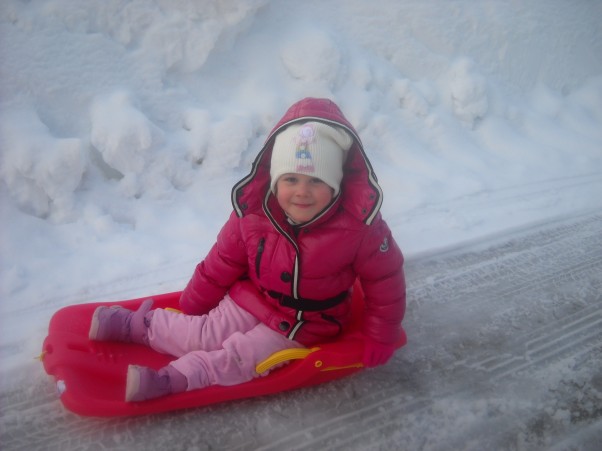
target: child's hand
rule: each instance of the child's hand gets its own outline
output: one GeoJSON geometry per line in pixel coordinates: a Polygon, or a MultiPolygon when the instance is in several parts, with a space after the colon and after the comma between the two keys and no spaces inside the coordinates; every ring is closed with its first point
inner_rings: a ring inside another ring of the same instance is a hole
{"type": "Polygon", "coordinates": [[[365,344],[363,356],[363,365],[366,367],[375,367],[387,363],[394,353],[396,349],[395,345],[380,343],[375,341],[365,336],[365,344]]]}

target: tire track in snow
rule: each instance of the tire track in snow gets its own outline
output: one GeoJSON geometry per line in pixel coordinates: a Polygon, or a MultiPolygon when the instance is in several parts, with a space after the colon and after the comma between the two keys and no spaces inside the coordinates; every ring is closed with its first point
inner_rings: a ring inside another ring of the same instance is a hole
{"type": "MultiPolygon", "coordinates": [[[[602,345],[602,302],[593,306],[586,312],[580,312],[573,321],[561,330],[555,332],[552,326],[543,331],[537,331],[536,338],[526,344],[527,352],[523,355],[506,355],[503,363],[489,367],[490,358],[466,366],[485,374],[480,377],[471,376],[474,372],[468,371],[462,376],[453,379],[466,381],[448,388],[435,397],[457,396],[461,392],[474,391],[475,384],[485,397],[487,388],[481,388],[484,379],[491,382],[515,375],[523,377],[525,372],[533,372],[570,354],[573,358],[582,357],[593,352],[602,345]],[[580,348],[580,353],[574,352],[580,348]]],[[[434,405],[431,398],[417,399],[409,403],[404,403],[393,388],[379,400],[354,412],[308,430],[298,432],[300,445],[286,448],[293,450],[305,450],[326,449],[333,450],[360,449],[394,449],[394,447],[381,448],[381,444],[378,439],[396,428],[409,415],[415,415],[422,411],[426,413],[434,405]],[[360,428],[349,429],[348,423],[361,424],[360,428]]],[[[258,449],[265,450],[274,450],[295,442],[295,437],[288,437],[280,441],[258,449]]],[[[497,431],[498,436],[502,436],[505,431],[497,431]]]]}
{"type": "Polygon", "coordinates": [[[521,337],[525,340],[524,345],[517,345],[515,349],[519,350],[524,347],[523,355],[511,354],[493,356],[473,362],[467,362],[466,366],[471,369],[486,372],[493,379],[499,379],[519,371],[542,366],[549,362],[563,357],[569,354],[573,356],[590,352],[602,343],[602,301],[581,310],[571,318],[565,318],[540,330],[533,334],[533,338],[521,337]]]}
{"type": "MultiPolygon", "coordinates": [[[[502,299],[530,288],[536,288],[547,283],[559,281],[588,268],[596,268],[602,259],[600,249],[599,228],[594,227],[602,221],[602,216],[596,216],[585,223],[594,230],[584,232],[573,227],[563,227],[561,231],[557,230],[548,237],[546,233],[538,232],[530,235],[531,243],[526,241],[511,243],[514,249],[510,252],[500,255],[496,248],[480,253],[468,254],[442,259],[435,259],[435,264],[422,263],[418,269],[408,268],[408,276],[418,278],[420,282],[412,287],[417,303],[423,298],[433,299],[441,295],[440,291],[460,285],[469,289],[477,272],[484,273],[477,286],[489,299],[493,294],[502,299]],[[567,253],[562,237],[578,231],[580,235],[578,246],[579,252],[567,253]],[[563,252],[562,267],[558,267],[557,261],[546,258],[544,254],[563,252]],[[535,280],[526,261],[527,256],[541,274],[535,280]],[[473,264],[474,255],[482,259],[473,264]],[[511,284],[507,284],[509,279],[513,280],[511,284]]],[[[445,299],[462,299],[466,303],[466,291],[449,289],[445,299]]],[[[472,302],[481,303],[483,298],[475,297],[472,302]]],[[[510,235],[506,240],[513,239],[510,235]]]]}

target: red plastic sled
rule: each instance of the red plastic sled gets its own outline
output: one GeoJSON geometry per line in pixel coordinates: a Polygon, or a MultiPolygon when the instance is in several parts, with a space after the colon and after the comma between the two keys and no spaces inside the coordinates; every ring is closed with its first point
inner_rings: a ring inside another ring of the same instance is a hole
{"type": "MultiPolygon", "coordinates": [[[[126,372],[129,364],[143,365],[158,369],[166,365],[174,357],[158,353],[147,347],[134,344],[89,341],[88,335],[93,311],[100,305],[118,304],[135,310],[141,302],[149,297],[113,303],[96,303],[68,306],[55,313],[50,322],[48,335],[43,344],[42,361],[46,372],[55,378],[61,401],[66,408],[79,415],[103,417],[140,415],[208,405],[221,402],[258,396],[314,385],[347,376],[362,369],[363,340],[353,333],[360,329],[363,304],[363,295],[360,285],[355,283],[353,299],[353,322],[347,333],[338,341],[324,344],[310,349],[278,352],[257,367],[261,372],[283,361],[294,359],[291,363],[273,371],[266,376],[236,386],[216,386],[167,396],[149,401],[130,403],[124,401],[126,372]]],[[[181,291],[154,296],[153,308],[177,308],[181,291]]],[[[404,332],[397,347],[405,345],[406,337],[404,332]]]]}

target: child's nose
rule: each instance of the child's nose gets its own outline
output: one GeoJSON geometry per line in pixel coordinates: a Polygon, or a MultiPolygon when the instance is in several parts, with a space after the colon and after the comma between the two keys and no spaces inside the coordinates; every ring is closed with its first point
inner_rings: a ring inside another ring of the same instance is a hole
{"type": "Polygon", "coordinates": [[[309,194],[310,191],[309,186],[307,183],[300,183],[298,187],[297,194],[301,196],[305,196],[309,194]]]}

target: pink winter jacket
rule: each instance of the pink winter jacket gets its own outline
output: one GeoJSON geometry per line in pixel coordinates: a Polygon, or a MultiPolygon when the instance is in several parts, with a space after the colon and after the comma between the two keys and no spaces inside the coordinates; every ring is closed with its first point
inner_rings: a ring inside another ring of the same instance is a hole
{"type": "Polygon", "coordinates": [[[181,309],[187,314],[204,314],[217,305],[227,292],[236,303],[274,330],[307,346],[335,338],[350,320],[351,287],[358,276],[365,294],[364,334],[380,343],[393,344],[400,338],[402,320],[405,310],[405,285],[402,254],[379,212],[382,201],[382,193],[357,133],[332,100],[307,98],[293,105],[271,132],[253,164],[250,174],[235,185],[232,191],[233,212],[217,237],[217,241],[205,259],[197,267],[180,300],[181,309]],[[284,213],[269,190],[271,153],[275,135],[290,124],[309,120],[325,122],[345,128],[354,138],[346,164],[340,193],[327,210],[308,223],[294,227],[287,222],[284,213]]]}

